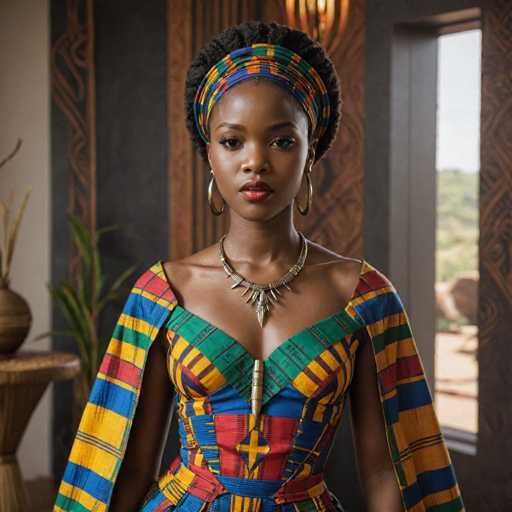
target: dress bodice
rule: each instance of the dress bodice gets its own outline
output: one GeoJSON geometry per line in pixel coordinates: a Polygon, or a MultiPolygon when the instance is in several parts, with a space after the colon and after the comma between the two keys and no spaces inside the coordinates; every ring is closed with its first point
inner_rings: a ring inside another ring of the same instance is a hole
{"type": "MultiPolygon", "coordinates": [[[[349,306],[298,332],[280,344],[263,362],[263,396],[261,412],[257,417],[251,413],[251,383],[254,358],[240,342],[206,320],[180,306],[176,305],[165,327],[168,344],[167,364],[169,376],[174,386],[180,439],[180,452],[170,469],[176,473],[188,470],[211,479],[220,494],[214,499],[225,504],[218,510],[260,510],[263,505],[265,510],[278,510],[286,490],[285,483],[296,493],[295,487],[302,487],[304,502],[324,504],[307,510],[335,510],[330,494],[323,480],[323,470],[343,412],[346,394],[351,381],[359,341],[353,333],[363,326],[358,318],[349,314],[349,306]],[[248,503],[241,508],[227,508],[227,501],[232,505],[245,499],[248,503]]],[[[187,505],[176,510],[197,510],[187,505]]],[[[185,492],[176,505],[188,498],[185,492]]]]}

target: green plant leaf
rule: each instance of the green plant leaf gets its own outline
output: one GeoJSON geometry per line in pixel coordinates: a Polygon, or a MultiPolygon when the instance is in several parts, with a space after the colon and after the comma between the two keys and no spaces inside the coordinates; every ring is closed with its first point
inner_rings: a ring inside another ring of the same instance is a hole
{"type": "Polygon", "coordinates": [[[86,275],[86,279],[84,281],[84,277],[82,274],[78,274],[75,279],[76,279],[76,293],[79,301],[82,306],[87,310],[88,314],[91,314],[90,305],[90,289],[86,284],[88,280],[86,275]]]}
{"type": "Polygon", "coordinates": [[[106,293],[104,297],[99,301],[100,307],[100,311],[111,300],[117,298],[120,292],[123,285],[135,272],[140,266],[139,264],[135,264],[130,267],[121,274],[114,282],[106,293]]]}
{"type": "Polygon", "coordinates": [[[72,213],[68,213],[68,220],[71,230],[72,238],[86,266],[90,269],[92,262],[93,243],[92,242],[91,234],[78,217],[72,213]]]}
{"type": "Polygon", "coordinates": [[[110,231],[114,231],[118,229],[120,227],[116,224],[108,226],[107,226],[96,230],[96,242],[99,242],[100,238],[106,233],[110,231]]]}
{"type": "Polygon", "coordinates": [[[102,309],[100,306],[101,296],[103,295],[106,282],[106,278],[102,273],[98,278],[97,290],[96,305],[97,309],[96,312],[98,315],[101,313],[102,309]]]}
{"type": "Polygon", "coordinates": [[[84,311],[76,295],[76,291],[68,284],[64,283],[58,287],[54,288],[55,295],[59,301],[59,305],[71,328],[74,333],[81,356],[84,365],[88,371],[92,362],[90,358],[90,347],[89,326],[86,318],[87,312],[84,316],[84,311]]]}

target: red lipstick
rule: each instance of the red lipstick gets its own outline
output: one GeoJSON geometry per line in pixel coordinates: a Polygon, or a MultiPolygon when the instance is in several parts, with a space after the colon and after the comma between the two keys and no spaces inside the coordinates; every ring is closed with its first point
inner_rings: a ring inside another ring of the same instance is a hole
{"type": "Polygon", "coordinates": [[[273,190],[265,181],[253,179],[245,182],[240,189],[240,191],[245,199],[249,201],[254,202],[263,201],[273,193],[273,190]]]}

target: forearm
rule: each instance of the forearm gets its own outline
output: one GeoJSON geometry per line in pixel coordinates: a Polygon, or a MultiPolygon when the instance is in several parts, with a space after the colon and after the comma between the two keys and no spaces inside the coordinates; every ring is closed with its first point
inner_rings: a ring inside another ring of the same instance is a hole
{"type": "Polygon", "coordinates": [[[366,512],[403,512],[401,497],[396,477],[392,468],[386,468],[378,472],[373,472],[365,477],[363,481],[364,494],[365,498],[366,512]]]}

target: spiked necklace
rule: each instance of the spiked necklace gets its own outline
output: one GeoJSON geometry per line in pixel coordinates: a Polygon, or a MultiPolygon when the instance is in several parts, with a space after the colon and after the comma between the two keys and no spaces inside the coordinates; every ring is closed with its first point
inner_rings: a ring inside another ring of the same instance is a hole
{"type": "Polygon", "coordinates": [[[308,248],[307,240],[301,232],[298,232],[301,238],[302,245],[300,254],[296,263],[279,279],[264,285],[258,284],[250,281],[234,270],[230,264],[224,251],[223,241],[226,235],[222,236],[219,243],[220,251],[220,258],[223,264],[224,269],[227,274],[227,278],[231,277],[235,283],[230,287],[233,289],[240,286],[245,287],[242,296],[249,292],[246,302],[253,304],[256,308],[257,316],[260,326],[263,326],[267,314],[270,310],[272,304],[278,301],[280,293],[279,288],[284,287],[291,291],[288,283],[297,276],[302,269],[307,258],[308,248]]]}

